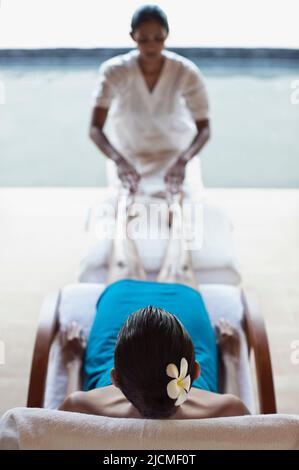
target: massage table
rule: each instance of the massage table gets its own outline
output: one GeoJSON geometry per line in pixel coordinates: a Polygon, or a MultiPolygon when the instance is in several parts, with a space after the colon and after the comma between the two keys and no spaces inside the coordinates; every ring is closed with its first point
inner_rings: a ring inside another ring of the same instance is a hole
{"type": "MultiPolygon", "coordinates": [[[[204,237],[201,249],[192,251],[192,258],[198,284],[213,325],[222,317],[226,318],[238,329],[241,340],[240,370],[239,375],[240,397],[254,416],[200,420],[171,421],[171,425],[160,420],[148,420],[120,419],[63,412],[56,410],[65,397],[67,377],[63,362],[58,334],[59,328],[74,320],[81,324],[87,337],[90,331],[98,298],[105,287],[105,277],[107,273],[108,254],[111,248],[111,240],[92,240],[96,243],[82,260],[78,282],[65,286],[60,290],[49,294],[44,301],[41,309],[32,361],[28,392],[27,407],[8,411],[2,421],[4,446],[16,446],[20,448],[51,448],[143,449],[248,448],[268,448],[279,443],[283,449],[298,446],[298,418],[276,415],[276,403],[269,345],[264,322],[254,293],[245,291],[241,284],[241,277],[233,249],[233,226],[227,214],[221,209],[205,201],[203,205],[204,237]],[[30,437],[26,440],[26,425],[30,428],[30,437]],[[280,433],[284,426],[287,431],[284,438],[280,433]],[[15,441],[8,438],[15,435],[15,441]]],[[[154,279],[159,268],[165,247],[162,242],[144,247],[144,240],[137,240],[137,245],[149,279],[154,279]]],[[[93,207],[88,216],[89,233],[93,224],[101,227],[103,216],[97,217],[97,209],[93,207]]],[[[115,193],[107,191],[105,201],[115,202],[115,193]]]]}

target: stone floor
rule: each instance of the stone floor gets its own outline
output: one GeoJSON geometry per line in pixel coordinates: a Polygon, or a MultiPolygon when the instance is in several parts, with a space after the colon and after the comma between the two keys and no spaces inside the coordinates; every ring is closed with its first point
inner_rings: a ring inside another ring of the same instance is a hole
{"type": "MultiPolygon", "coordinates": [[[[0,189],[0,346],[5,347],[4,365],[0,359],[0,415],[12,406],[25,406],[31,358],[40,306],[46,293],[76,280],[79,262],[86,250],[88,240],[84,228],[87,211],[102,190],[86,188],[66,189],[47,188],[37,189],[0,189]]],[[[243,189],[207,189],[206,194],[208,199],[226,208],[233,221],[236,254],[240,264],[244,286],[255,290],[259,298],[269,337],[274,371],[279,412],[299,413],[299,364],[292,360],[292,343],[299,340],[299,190],[243,189]]]]}

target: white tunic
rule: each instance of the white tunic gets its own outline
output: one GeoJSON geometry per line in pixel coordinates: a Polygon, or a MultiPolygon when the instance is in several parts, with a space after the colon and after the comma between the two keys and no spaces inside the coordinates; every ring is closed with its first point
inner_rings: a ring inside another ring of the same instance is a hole
{"type": "MultiPolygon", "coordinates": [[[[151,92],[148,87],[137,60],[140,51],[136,49],[125,54],[114,57],[102,63],[99,69],[99,79],[93,95],[93,105],[109,109],[104,131],[111,143],[126,159],[132,163],[141,176],[139,189],[145,193],[153,195],[163,193],[165,189],[164,177],[168,168],[173,164],[179,155],[189,147],[197,132],[195,121],[208,118],[209,110],[207,94],[204,80],[200,71],[193,62],[173,52],[163,50],[165,61],[157,83],[151,92]]],[[[202,187],[199,157],[194,156],[187,166],[186,173],[185,190],[190,193],[190,175],[196,190],[202,187]]],[[[110,161],[113,165],[115,174],[115,164],[110,161]]]]}

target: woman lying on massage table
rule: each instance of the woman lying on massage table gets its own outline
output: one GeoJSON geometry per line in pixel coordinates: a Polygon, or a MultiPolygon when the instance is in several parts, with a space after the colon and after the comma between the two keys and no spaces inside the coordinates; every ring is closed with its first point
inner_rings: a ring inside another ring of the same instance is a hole
{"type": "MultiPolygon", "coordinates": [[[[182,248],[180,256],[173,257],[175,224],[172,216],[168,246],[162,267],[156,281],[148,281],[139,259],[134,241],[130,238],[115,237],[110,269],[109,284],[99,298],[94,321],[85,351],[86,346],[81,327],[74,323],[61,332],[62,344],[68,371],[68,382],[67,397],[59,409],[70,411],[115,417],[184,419],[204,418],[250,414],[238,396],[237,374],[240,345],[238,334],[224,319],[216,327],[220,356],[224,366],[225,394],[218,394],[218,366],[216,337],[201,295],[197,289],[189,251],[182,248]],[[82,387],[81,378],[82,365],[84,374],[82,387]]],[[[124,225],[135,215],[129,212],[124,225]]]]}

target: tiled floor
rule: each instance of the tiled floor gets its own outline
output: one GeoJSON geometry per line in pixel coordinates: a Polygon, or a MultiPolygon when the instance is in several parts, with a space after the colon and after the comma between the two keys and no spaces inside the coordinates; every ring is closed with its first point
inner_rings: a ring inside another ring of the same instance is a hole
{"type": "MultiPolygon", "coordinates": [[[[4,365],[0,365],[0,415],[10,407],[25,405],[32,351],[40,305],[46,293],[76,280],[80,259],[86,251],[87,241],[84,226],[87,209],[94,201],[101,190],[93,189],[0,189],[0,341],[4,341],[6,356],[4,365]]],[[[274,370],[279,412],[299,413],[299,365],[291,362],[292,342],[299,339],[299,190],[210,189],[205,192],[208,199],[226,208],[233,221],[236,254],[240,264],[244,286],[255,290],[258,295],[268,331],[274,370]]]]}

